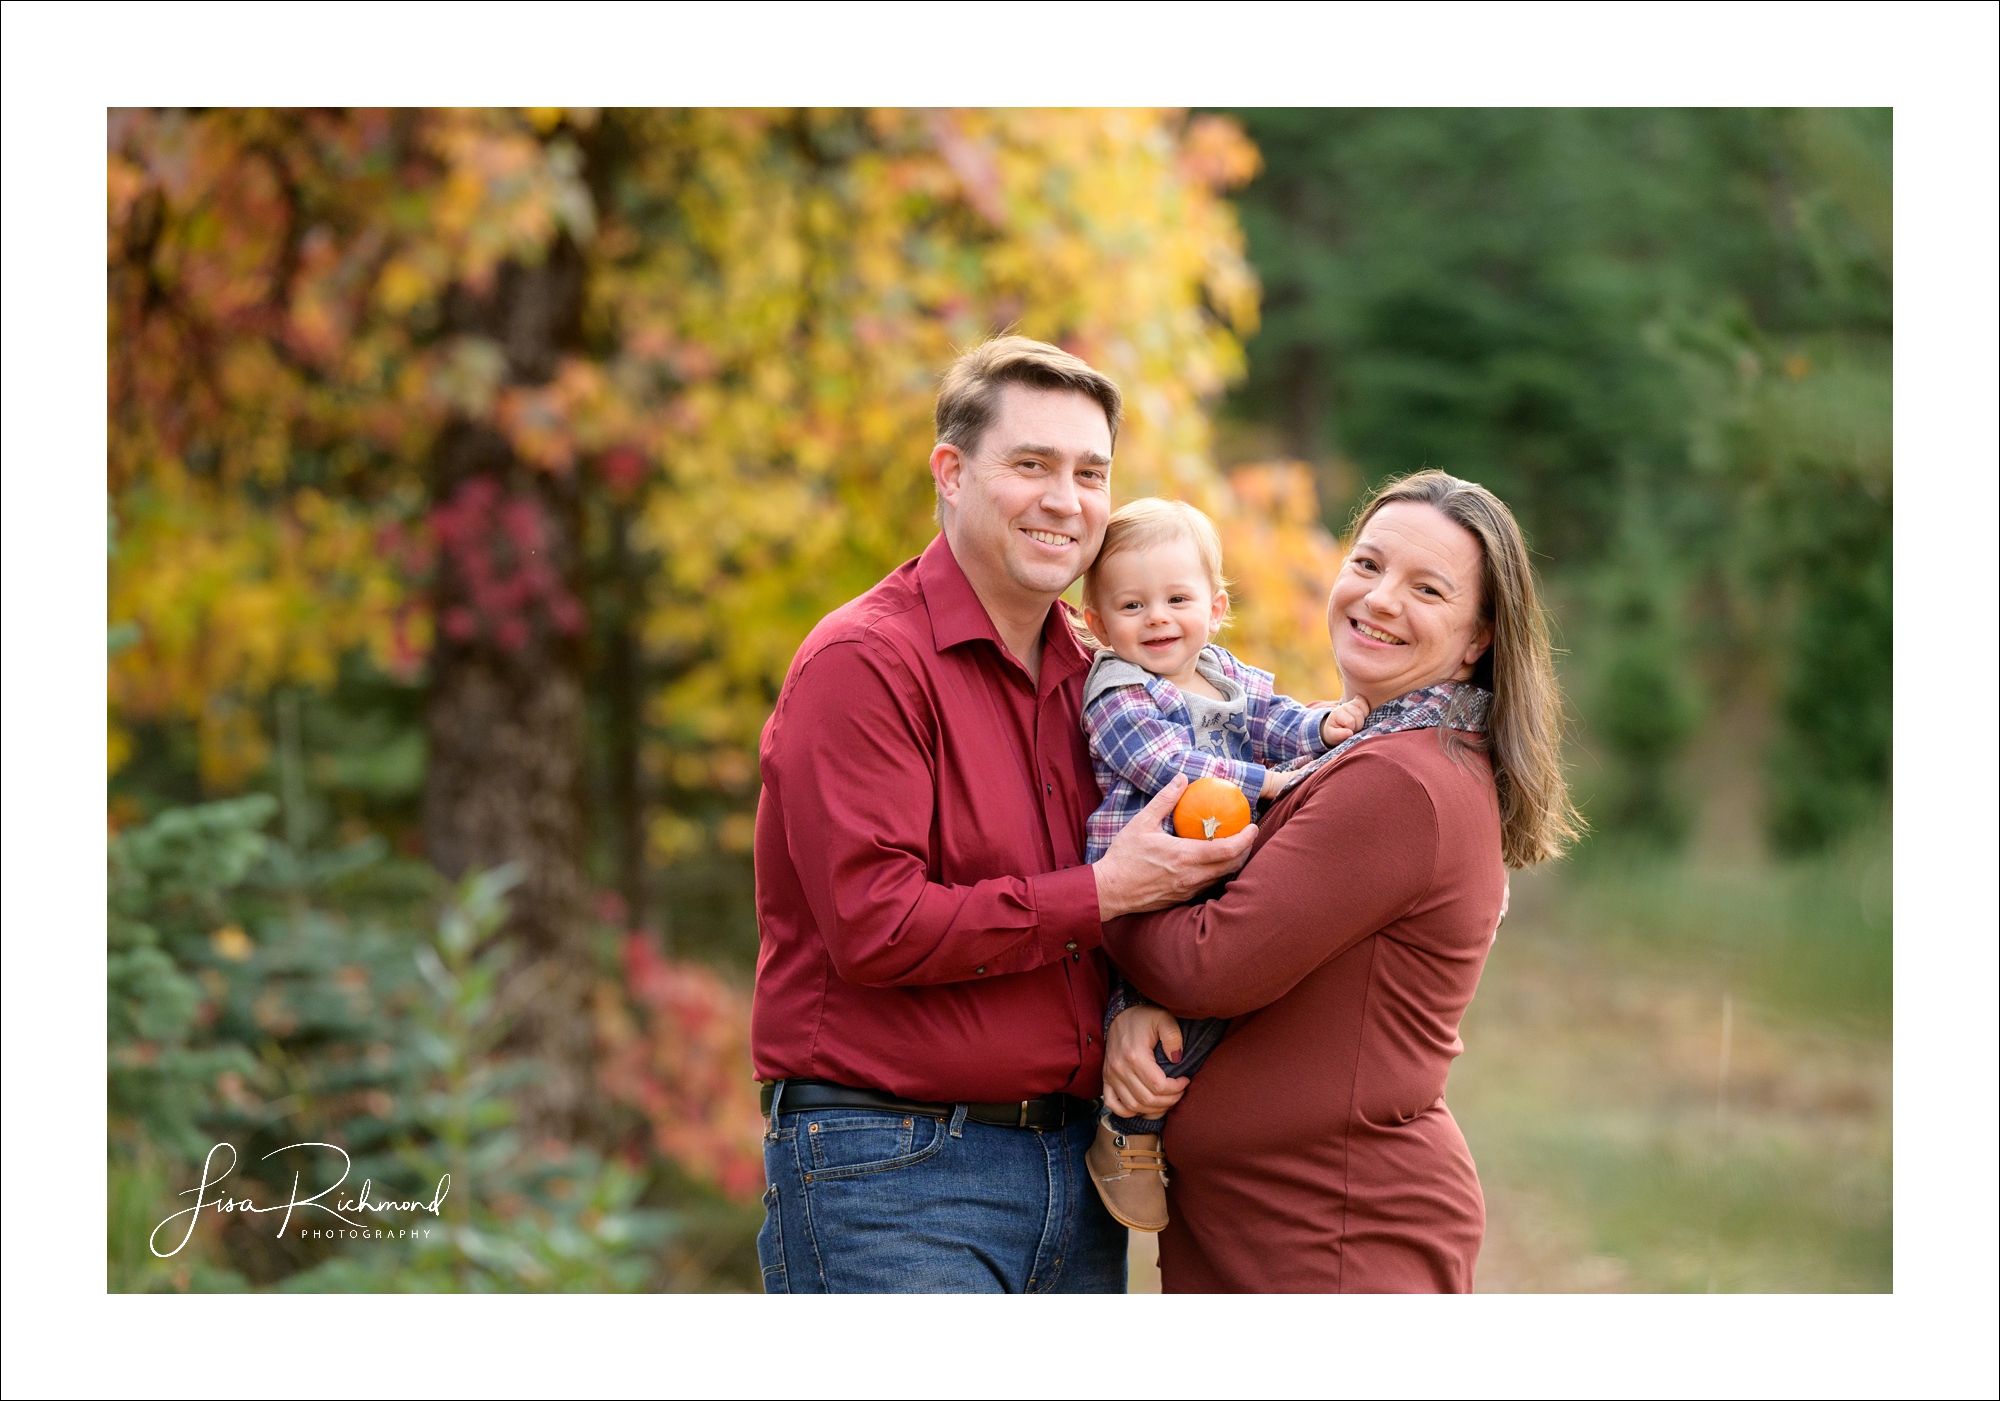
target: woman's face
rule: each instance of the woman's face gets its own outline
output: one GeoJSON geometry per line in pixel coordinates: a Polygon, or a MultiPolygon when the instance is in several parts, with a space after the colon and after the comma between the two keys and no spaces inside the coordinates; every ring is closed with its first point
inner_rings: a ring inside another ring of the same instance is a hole
{"type": "Polygon", "coordinates": [[[1333,585],[1328,608],[1329,636],[1349,694],[1363,696],[1373,708],[1419,688],[1447,681],[1470,679],[1475,664],[1491,643],[1491,629],[1480,620],[1483,556],[1478,538],[1429,504],[1396,501],[1377,510],[1358,537],[1333,585]]]}

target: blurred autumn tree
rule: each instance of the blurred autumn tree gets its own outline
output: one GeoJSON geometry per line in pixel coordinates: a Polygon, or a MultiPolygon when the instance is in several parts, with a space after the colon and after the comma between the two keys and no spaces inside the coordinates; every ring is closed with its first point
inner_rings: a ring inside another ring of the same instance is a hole
{"type": "Polygon", "coordinates": [[[1223,481],[1210,466],[1206,405],[1241,368],[1240,340],[1256,328],[1257,292],[1224,191],[1252,176],[1258,158],[1232,120],[1158,111],[624,111],[506,110],[113,112],[109,122],[110,484],[113,510],[111,736],[114,808],[139,817],[172,797],[284,786],[289,812],[341,817],[344,834],[382,829],[453,877],[511,861],[521,873],[507,925],[512,1043],[544,1066],[525,1094],[529,1128],[568,1138],[599,1121],[591,988],[619,967],[592,914],[657,928],[664,917],[659,870],[747,849],[756,737],[796,644],[817,618],[920,549],[933,531],[925,470],[935,376],[957,348],[1005,326],[1071,347],[1121,381],[1132,416],[1119,452],[1119,494],[1168,493],[1197,500],[1223,519],[1244,582],[1240,624],[1298,691],[1330,692],[1317,608],[1334,553],[1306,476],[1280,464],[1223,481]],[[272,766],[272,735],[304,717],[304,759],[272,766]]]}

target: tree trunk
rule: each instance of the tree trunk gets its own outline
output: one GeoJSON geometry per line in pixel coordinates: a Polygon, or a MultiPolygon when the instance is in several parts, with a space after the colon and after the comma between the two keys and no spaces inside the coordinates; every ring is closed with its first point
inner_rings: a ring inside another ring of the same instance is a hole
{"type": "Polygon", "coordinates": [[[608,705],[611,846],[616,856],[619,892],[626,904],[628,929],[649,927],[651,901],[645,875],[644,798],[640,751],[643,698],[637,629],[640,622],[640,592],[636,564],[630,544],[631,510],[615,501],[609,507],[612,589],[615,600],[605,658],[604,676],[608,705]]]}
{"type": "Polygon", "coordinates": [[[1290,349],[1283,373],[1284,393],[1283,413],[1293,456],[1308,462],[1319,462],[1325,458],[1327,447],[1324,414],[1325,396],[1318,356],[1312,347],[1300,345],[1290,349]]]}
{"type": "MultiPolygon", "coordinates": [[[[439,623],[427,717],[429,747],[423,825],[429,859],[450,878],[513,861],[523,870],[501,938],[519,950],[499,995],[512,1025],[506,1046],[540,1063],[520,1103],[525,1133],[569,1140],[588,1132],[597,1116],[590,992],[594,980],[588,883],[584,870],[584,669],[577,476],[540,470],[518,460],[507,438],[489,423],[461,418],[441,433],[432,465],[432,518],[440,544],[435,598],[439,623]]],[[[451,331],[489,337],[503,348],[511,383],[544,384],[555,370],[558,352],[576,341],[583,286],[581,258],[563,242],[539,268],[504,267],[487,296],[454,295],[448,311],[451,331]]]]}

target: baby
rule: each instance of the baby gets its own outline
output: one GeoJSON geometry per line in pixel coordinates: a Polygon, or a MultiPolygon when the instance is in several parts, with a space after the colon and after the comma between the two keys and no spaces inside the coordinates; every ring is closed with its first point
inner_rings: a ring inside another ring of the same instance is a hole
{"type": "MultiPolygon", "coordinates": [[[[1313,759],[1351,735],[1366,719],[1360,701],[1313,709],[1273,692],[1273,674],[1244,665],[1209,639],[1224,625],[1228,607],[1218,533],[1206,514],[1184,503],[1142,498],[1113,513],[1099,554],[1083,581],[1084,617],[1100,648],[1086,680],[1082,720],[1104,800],[1087,823],[1087,862],[1099,860],[1116,834],[1178,773],[1194,779],[1216,776],[1237,784],[1252,805],[1276,797],[1297,775],[1286,766],[1313,759]]],[[[1091,1174],[1110,1214],[1129,1228],[1156,1232],[1168,1224],[1161,1119],[1132,1119],[1106,1113],[1087,1159],[1091,1174]]],[[[1225,1020],[1183,1020],[1181,1057],[1176,1063],[1157,1045],[1155,1058],[1170,1077],[1191,1076],[1222,1037],[1225,1020]]],[[[1105,1024],[1126,1006],[1145,1001],[1119,978],[1105,1024]]]]}

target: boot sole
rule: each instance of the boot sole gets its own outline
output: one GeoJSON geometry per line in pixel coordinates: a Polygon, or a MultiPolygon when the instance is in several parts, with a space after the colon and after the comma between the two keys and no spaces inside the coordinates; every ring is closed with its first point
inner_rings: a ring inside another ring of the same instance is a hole
{"type": "Polygon", "coordinates": [[[1169,1222],[1161,1222],[1157,1224],[1144,1224],[1127,1219],[1104,1198],[1104,1194],[1100,1192],[1099,1197],[1106,1210],[1119,1224],[1136,1231],[1155,1234],[1163,1231],[1169,1222]]]}

